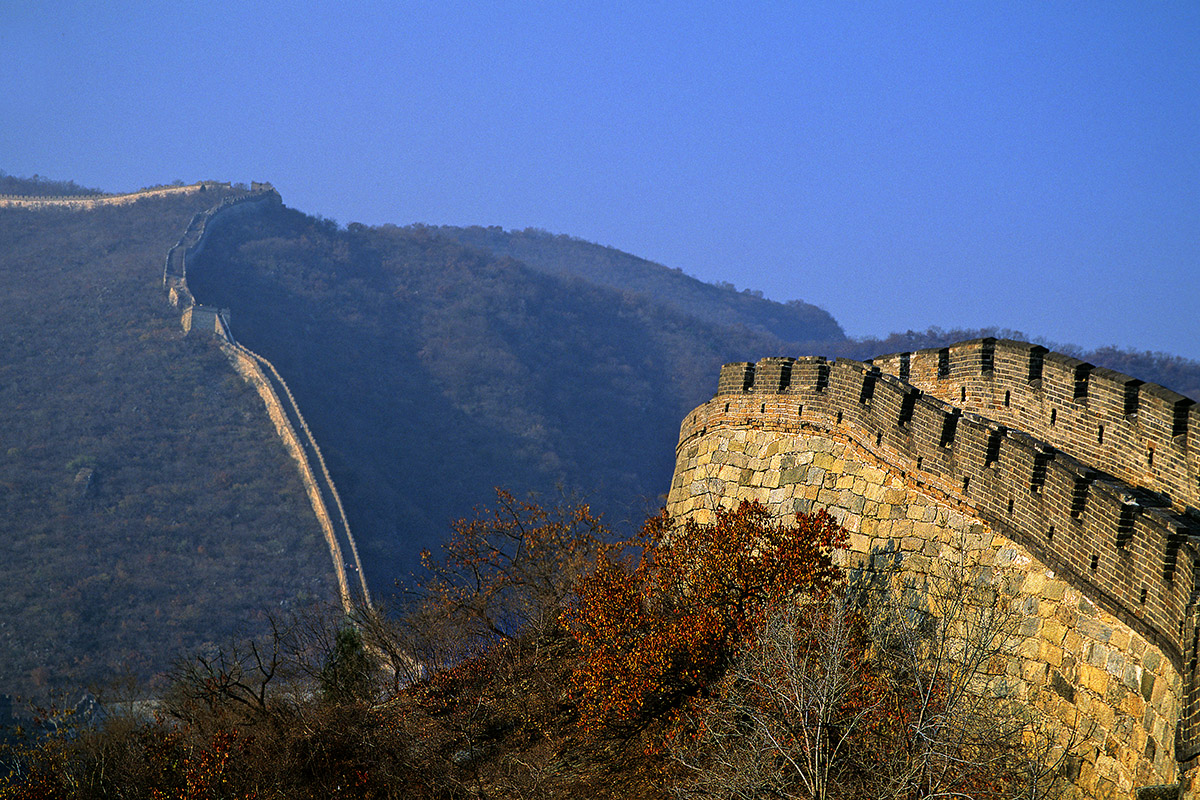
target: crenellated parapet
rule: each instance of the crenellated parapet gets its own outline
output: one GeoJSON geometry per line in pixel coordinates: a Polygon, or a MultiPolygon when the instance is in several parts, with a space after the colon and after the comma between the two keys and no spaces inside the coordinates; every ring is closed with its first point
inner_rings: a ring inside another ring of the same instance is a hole
{"type": "MultiPolygon", "coordinates": [[[[695,509],[698,495],[711,490],[718,501],[751,496],[779,504],[780,513],[825,507],[852,518],[865,499],[849,497],[856,477],[819,475],[814,486],[789,488],[789,481],[800,481],[787,464],[809,462],[813,442],[846,441],[860,462],[873,464],[947,509],[961,511],[1011,541],[1163,654],[1181,679],[1179,718],[1171,720],[1176,758],[1183,763],[1200,752],[1200,695],[1197,684],[1197,571],[1200,566],[1200,531],[1195,514],[1197,433],[1200,425],[1193,402],[1168,390],[1023,343],[983,339],[935,350],[881,357],[866,363],[817,357],[773,358],[724,365],[715,397],[686,416],[681,429],[677,475],[668,507],[695,509]],[[775,468],[771,453],[793,453],[775,468]]],[[[1081,661],[1094,655],[1097,644],[1071,657],[1081,661]]],[[[875,524],[862,515],[856,525],[875,524]]]]}
{"type": "Polygon", "coordinates": [[[895,375],[929,395],[1030,434],[1127,483],[1162,495],[1165,502],[1179,512],[1194,513],[1200,508],[1200,408],[1193,400],[1166,388],[1057,353],[1027,342],[986,338],[935,349],[881,356],[871,361],[885,373],[895,375]]]}

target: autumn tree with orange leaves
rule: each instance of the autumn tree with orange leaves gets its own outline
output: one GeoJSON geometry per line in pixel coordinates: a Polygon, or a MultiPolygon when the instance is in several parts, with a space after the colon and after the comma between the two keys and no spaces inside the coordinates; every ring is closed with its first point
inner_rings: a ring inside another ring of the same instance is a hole
{"type": "Polygon", "coordinates": [[[475,517],[452,522],[452,534],[438,552],[422,552],[423,575],[407,593],[406,632],[402,643],[409,656],[429,670],[450,668],[497,645],[513,645],[543,635],[559,625],[559,616],[579,576],[591,568],[597,555],[614,536],[585,503],[566,502],[549,508],[497,488],[495,506],[476,510],[475,517]]]}
{"type": "Polygon", "coordinates": [[[605,554],[578,584],[575,601],[563,616],[580,650],[572,682],[582,726],[589,731],[636,728],[700,694],[723,674],[741,644],[754,637],[771,609],[796,596],[822,596],[840,577],[831,552],[843,542],[844,533],[827,513],[799,517],[794,524],[783,525],[759,502],[743,502],[735,509],[718,509],[711,524],[675,520],[664,512],[646,522],[634,547],[635,563],[605,554]]]}

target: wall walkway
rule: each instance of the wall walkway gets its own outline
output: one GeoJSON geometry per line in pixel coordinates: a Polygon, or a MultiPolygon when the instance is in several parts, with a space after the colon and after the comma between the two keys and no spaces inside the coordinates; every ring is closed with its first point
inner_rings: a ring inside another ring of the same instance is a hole
{"type": "Polygon", "coordinates": [[[87,210],[102,206],[130,204],[143,199],[216,190],[230,190],[232,184],[207,181],[184,186],[169,186],[143,190],[136,192],[120,194],[46,196],[0,195],[0,207],[45,208],[64,208],[78,210],[87,210]]]}

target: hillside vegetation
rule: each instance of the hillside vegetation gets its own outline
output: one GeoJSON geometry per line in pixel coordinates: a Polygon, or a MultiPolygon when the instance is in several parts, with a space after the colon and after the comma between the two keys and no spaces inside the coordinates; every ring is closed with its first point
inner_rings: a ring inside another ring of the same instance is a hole
{"type": "MultiPolygon", "coordinates": [[[[336,224],[281,207],[230,221],[215,231],[204,254],[190,265],[190,285],[201,302],[230,308],[237,338],[272,360],[286,377],[327,456],[377,596],[384,597],[416,567],[420,551],[444,542],[450,520],[466,516],[499,485],[552,500],[561,490],[591,502],[621,534],[658,506],[671,477],[679,421],[713,392],[720,363],[775,355],[819,354],[857,358],[942,345],[983,335],[1015,335],[993,329],[909,332],[880,339],[848,340],[828,313],[800,302],[781,304],[698,280],[613,249],[543,232],[336,224]]],[[[130,669],[144,677],[159,673],[173,656],[218,642],[272,607],[330,594],[328,557],[298,481],[255,395],[240,382],[212,342],[183,339],[159,283],[163,259],[192,214],[221,199],[212,191],[88,211],[0,209],[0,522],[3,552],[0,693],[74,687],[130,669]]],[[[1174,356],[1107,349],[1074,355],[1200,398],[1200,365],[1174,356]]],[[[91,192],[71,183],[0,176],[11,193],[91,192]]]]}
{"type": "Polygon", "coordinates": [[[1014,575],[999,567],[948,563],[918,588],[892,573],[846,575],[833,562],[844,533],[825,513],[782,526],[761,503],[718,512],[708,526],[653,516],[636,539],[617,545],[585,506],[544,510],[500,492],[494,510],[460,523],[403,613],[387,618],[363,611],[352,624],[318,616],[279,619],[269,635],[182,662],[153,720],[116,708],[97,726],[71,724],[29,747],[0,748],[0,798],[11,800],[130,797],[245,798],[609,798],[711,798],[1046,800],[1079,795],[1069,783],[1096,744],[1056,728],[1053,715],[1019,703],[995,661],[1014,657],[1023,641],[1014,575]]]}
{"type": "MultiPolygon", "coordinates": [[[[994,331],[929,331],[850,341],[826,312],[800,303],[781,305],[747,293],[701,283],[674,270],[598,245],[536,231],[350,225],[346,229],[286,208],[222,225],[190,272],[191,287],[201,302],[231,308],[233,329],[240,341],[271,359],[286,376],[326,453],[378,594],[409,574],[421,549],[442,541],[448,520],[466,515],[497,485],[552,497],[560,487],[591,500],[619,530],[654,506],[670,481],[679,420],[712,393],[720,363],[776,355],[824,354],[862,359],[896,350],[932,347],[994,331]]],[[[1106,351],[1081,355],[1135,375],[1188,389],[1200,386],[1198,365],[1162,356],[1106,351]]]]}
{"type": "Polygon", "coordinates": [[[761,292],[733,291],[732,284],[716,285],[705,283],[674,269],[620,251],[564,235],[554,235],[541,230],[505,231],[497,227],[477,227],[459,228],[444,226],[436,229],[438,235],[502,256],[515,258],[531,268],[550,275],[578,277],[592,283],[654,299],[667,308],[726,326],[742,325],[751,330],[766,333],[788,342],[816,341],[825,342],[843,341],[845,337],[840,325],[823,309],[799,300],[792,300],[785,304],[764,299],[761,292]]]}
{"type": "Polygon", "coordinates": [[[584,494],[618,526],[654,507],[670,482],[679,419],[707,395],[721,362],[787,350],[778,336],[693,316],[637,292],[619,291],[574,277],[545,274],[515,260],[465,246],[431,229],[351,226],[348,231],[291,210],[281,209],[221,226],[190,270],[189,283],[200,302],[228,307],[237,339],[272,360],[287,378],[329,460],[374,584],[384,591],[413,567],[420,549],[440,542],[451,518],[465,516],[497,486],[551,496],[561,487],[584,494]]]}
{"type": "Polygon", "coordinates": [[[0,451],[0,642],[0,692],[26,694],[79,687],[129,671],[145,679],[165,670],[176,656],[231,636],[267,609],[330,592],[329,557],[296,475],[253,391],[241,382],[211,342],[183,339],[176,315],[165,303],[160,282],[164,257],[193,214],[220,199],[210,192],[85,211],[0,209],[0,451]]]}
{"type": "Polygon", "coordinates": [[[83,187],[72,181],[55,180],[36,175],[30,178],[26,178],[10,175],[0,169],[0,195],[45,196],[62,196],[102,194],[100,190],[83,187]]]}

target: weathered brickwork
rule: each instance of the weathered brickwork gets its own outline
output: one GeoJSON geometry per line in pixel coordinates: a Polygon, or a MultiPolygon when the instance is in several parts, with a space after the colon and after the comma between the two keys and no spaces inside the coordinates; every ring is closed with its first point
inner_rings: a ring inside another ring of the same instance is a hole
{"type": "Polygon", "coordinates": [[[1176,510],[1200,509],[1200,407],[1192,400],[1163,387],[1046,350],[1040,346],[1010,340],[980,339],[944,348],[883,356],[871,361],[885,373],[900,376],[903,363],[908,362],[908,382],[929,395],[1030,434],[1127,483],[1163,494],[1176,510]],[[948,367],[941,378],[938,373],[939,360],[948,367]]]}
{"type": "MultiPolygon", "coordinates": [[[[1021,693],[1067,723],[1077,711],[1088,739],[1078,785],[1089,797],[1130,797],[1136,787],[1177,782],[1195,751],[1195,571],[1198,558],[1189,516],[1169,500],[1092,465],[1087,449],[1069,455],[1067,436],[1052,443],[1017,430],[1018,415],[997,422],[958,404],[965,392],[1031,407],[1014,388],[1000,388],[994,376],[986,396],[981,381],[945,388],[943,401],[882,369],[899,371],[916,382],[953,380],[953,364],[991,362],[992,374],[1012,372],[1007,346],[984,353],[985,341],[950,347],[951,357],[891,357],[870,363],[781,358],[727,365],[722,371],[717,396],[684,419],[668,509],[703,518],[713,506],[755,497],[784,515],[827,508],[847,527],[851,539],[846,563],[860,566],[873,554],[898,553],[907,569],[925,571],[956,549],[977,550],[984,561],[1014,565],[1023,570],[1022,600],[1029,613],[1022,659],[1008,667],[1021,693]]],[[[1045,366],[1042,376],[1044,394],[1059,383],[1045,366]]],[[[1138,425],[1152,431],[1157,413],[1147,413],[1138,425]]],[[[1092,404],[1101,407],[1099,390],[1093,389],[1092,404]]],[[[1062,363],[1047,355],[1042,364],[1062,363]]],[[[1186,441],[1170,443],[1186,451],[1186,441]]]]}

